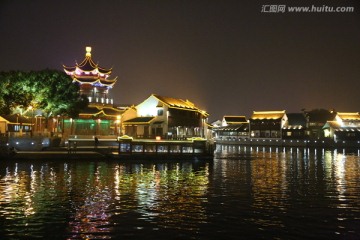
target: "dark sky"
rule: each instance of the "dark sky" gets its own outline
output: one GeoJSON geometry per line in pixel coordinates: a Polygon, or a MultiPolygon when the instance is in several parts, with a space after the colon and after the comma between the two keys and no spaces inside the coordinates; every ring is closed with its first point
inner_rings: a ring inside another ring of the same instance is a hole
{"type": "Polygon", "coordinates": [[[132,0],[126,1],[58,0],[0,0],[0,71],[21,70],[62,69],[62,64],[72,65],[83,60],[86,45],[92,46],[92,58],[103,67],[113,67],[112,77],[118,76],[118,81],[112,92],[115,102],[122,104],[138,104],[154,93],[166,96],[190,100],[210,113],[210,121],[219,119],[224,115],[249,115],[255,110],[285,110],[298,113],[302,108],[334,108],[338,111],[360,111],[360,1],[340,0],[312,1],[296,0],[231,1],[223,0],[148,0],[144,1],[132,0]],[[354,12],[348,13],[267,13],[261,12],[263,5],[309,6],[354,7],[354,12]]]}

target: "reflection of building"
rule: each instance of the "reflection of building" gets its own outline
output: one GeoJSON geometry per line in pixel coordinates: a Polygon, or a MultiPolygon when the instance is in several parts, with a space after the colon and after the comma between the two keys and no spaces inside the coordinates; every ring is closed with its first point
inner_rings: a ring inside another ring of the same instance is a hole
{"type": "Polygon", "coordinates": [[[281,132],[283,127],[286,126],[288,120],[286,115],[285,110],[283,111],[254,111],[252,116],[250,119],[250,136],[254,138],[281,138],[282,136],[281,132]]]}
{"type": "Polygon", "coordinates": [[[116,82],[116,79],[108,79],[113,69],[109,68],[109,69],[101,67],[92,60],[91,51],[91,47],[86,47],[86,53],[85,58],[81,63],[71,67],[64,66],[64,71],[72,77],[74,83],[79,84],[80,88],[80,94],[83,94],[87,96],[89,101],[89,106],[82,112],[80,114],[78,119],[64,119],[63,126],[65,131],[65,135],[77,134],[80,135],[106,135],[119,134],[119,128],[120,116],[123,111],[113,107],[113,99],[110,97],[109,92],[116,82]]]}
{"type": "Polygon", "coordinates": [[[136,106],[128,109],[123,116],[123,125],[125,129],[125,134],[131,136],[141,138],[154,138],[157,136],[168,139],[175,139],[198,136],[199,137],[204,137],[207,130],[206,120],[209,114],[202,110],[201,110],[188,100],[185,100],[161,96],[153,94],[143,102],[136,106]]]}
{"type": "Polygon", "coordinates": [[[351,113],[338,112],[335,117],[334,121],[327,121],[323,128],[325,138],[330,138],[336,141],[334,142],[341,141],[356,141],[360,140],[360,116],[359,112],[351,113]]]}

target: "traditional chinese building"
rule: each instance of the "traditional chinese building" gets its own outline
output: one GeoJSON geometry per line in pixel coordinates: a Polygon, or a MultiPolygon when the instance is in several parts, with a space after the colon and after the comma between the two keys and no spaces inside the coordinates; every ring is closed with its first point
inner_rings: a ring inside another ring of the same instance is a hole
{"type": "Polygon", "coordinates": [[[235,140],[239,138],[247,138],[249,135],[249,123],[246,118],[245,116],[233,116],[225,115],[222,120],[221,122],[221,126],[218,126],[213,128],[214,138],[217,140],[235,140]]]}
{"type": "Polygon", "coordinates": [[[207,134],[207,121],[208,113],[200,109],[193,103],[188,100],[184,100],[175,98],[161,96],[153,94],[143,102],[138,105],[128,109],[123,116],[123,123],[125,134],[137,138],[152,138],[159,137],[167,139],[181,139],[189,137],[205,137],[207,134]]]}
{"type": "Polygon", "coordinates": [[[86,52],[84,60],[80,64],[76,63],[76,65],[71,67],[63,65],[64,70],[68,75],[72,77],[74,83],[80,85],[80,94],[84,94],[88,97],[89,103],[87,109],[80,113],[78,119],[64,119],[64,135],[118,135],[120,132],[120,118],[123,111],[114,107],[113,104],[114,104],[113,100],[110,96],[110,91],[116,83],[117,79],[111,79],[110,75],[112,72],[112,68],[101,67],[92,60],[91,47],[86,47],[86,52]]]}
{"type": "Polygon", "coordinates": [[[315,109],[313,110],[304,112],[306,119],[307,119],[306,134],[311,139],[320,139],[324,137],[324,133],[323,128],[325,124],[329,121],[334,121],[336,114],[336,112],[332,110],[322,109],[315,109]]]}
{"type": "Polygon", "coordinates": [[[302,113],[287,113],[288,122],[289,123],[282,128],[282,138],[285,139],[303,139],[307,138],[306,131],[307,120],[304,114],[302,113]]]}
{"type": "Polygon", "coordinates": [[[31,136],[33,126],[32,121],[32,119],[23,116],[18,114],[14,114],[12,115],[6,115],[0,116],[0,136],[3,135],[14,137],[23,136],[31,136]]]}
{"type": "Polygon", "coordinates": [[[222,121],[221,125],[223,126],[227,126],[233,124],[237,124],[248,123],[245,116],[233,116],[225,115],[222,120],[222,121]]]}
{"type": "Polygon", "coordinates": [[[288,119],[286,115],[285,110],[281,111],[254,111],[252,116],[249,121],[250,121],[250,137],[257,138],[282,138],[282,128],[287,125],[288,119]]]}
{"type": "Polygon", "coordinates": [[[333,121],[327,121],[323,128],[324,133],[324,137],[332,139],[336,142],[341,141],[359,141],[360,139],[360,114],[357,112],[337,112],[335,117],[333,121]]]}

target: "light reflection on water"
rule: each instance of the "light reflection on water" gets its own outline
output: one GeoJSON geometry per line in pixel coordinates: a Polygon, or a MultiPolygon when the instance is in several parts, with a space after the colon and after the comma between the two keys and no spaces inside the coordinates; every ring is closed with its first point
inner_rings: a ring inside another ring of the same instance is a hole
{"type": "Polygon", "coordinates": [[[237,239],[241,238],[246,239],[360,239],[360,159],[358,151],[348,152],[341,150],[328,151],[321,149],[314,149],[224,146],[218,146],[215,161],[207,162],[165,162],[139,163],[108,161],[65,161],[1,162],[0,170],[0,239],[22,239],[51,237],[57,239],[211,239],[237,239]]]}

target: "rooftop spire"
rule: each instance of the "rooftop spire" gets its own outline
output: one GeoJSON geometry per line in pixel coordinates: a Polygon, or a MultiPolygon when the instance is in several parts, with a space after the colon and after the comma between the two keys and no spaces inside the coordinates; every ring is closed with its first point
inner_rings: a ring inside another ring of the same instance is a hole
{"type": "Polygon", "coordinates": [[[86,57],[91,57],[91,47],[87,46],[86,49],[86,57]]]}

